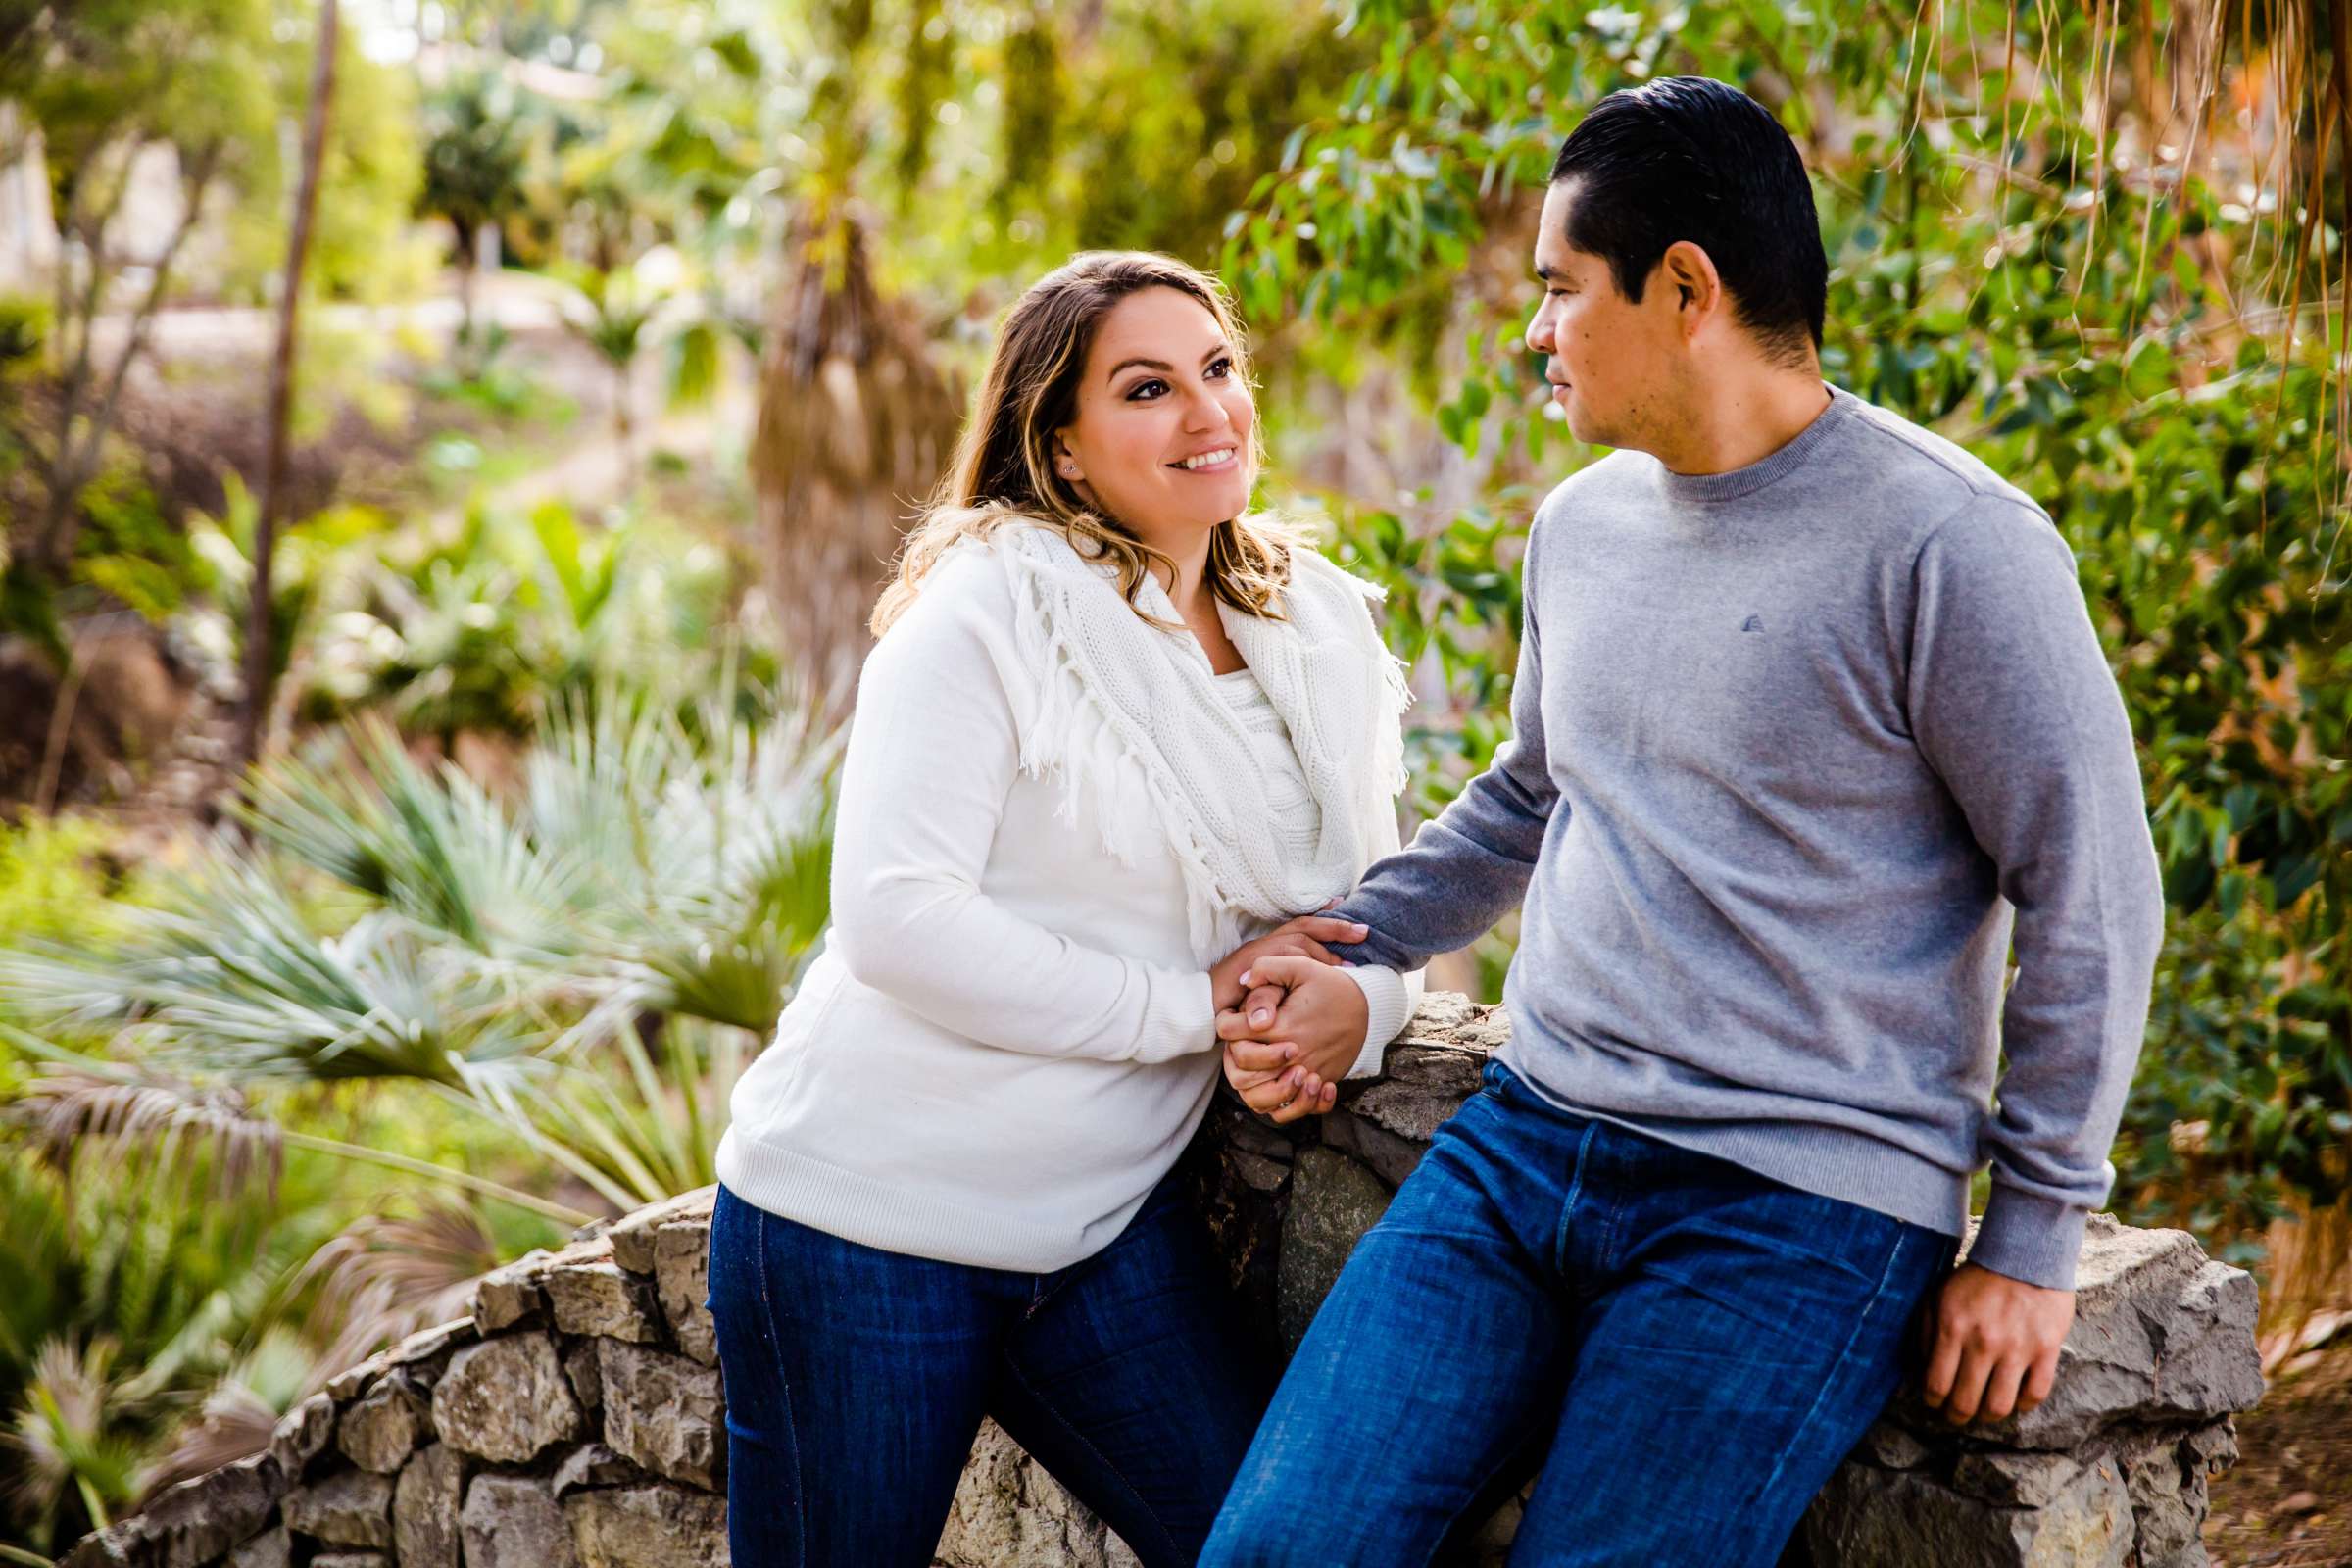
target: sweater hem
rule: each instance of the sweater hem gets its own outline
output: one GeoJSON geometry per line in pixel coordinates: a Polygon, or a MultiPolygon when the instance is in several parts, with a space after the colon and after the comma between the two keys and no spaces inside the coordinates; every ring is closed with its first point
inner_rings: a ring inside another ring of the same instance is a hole
{"type": "Polygon", "coordinates": [[[1589,1106],[1547,1086],[1508,1051],[1496,1055],[1543,1099],[1569,1114],[1605,1122],[1690,1152],[1721,1159],[1789,1188],[1850,1203],[1956,1239],[1966,1234],[1970,1179],[1869,1134],[1825,1124],[1640,1117],[1589,1106]]]}
{"type": "MultiPolygon", "coordinates": [[[[740,1199],[771,1214],[878,1250],[964,1265],[1044,1274],[1079,1262],[1093,1251],[1085,1237],[1097,1226],[1069,1230],[1033,1225],[974,1207],[943,1201],[934,1192],[911,1192],[731,1131],[722,1139],[715,1161],[717,1179],[740,1199]]],[[[1147,1182],[1132,1203],[1104,1218],[1102,1234],[1114,1237],[1152,1190],[1147,1182]]]]}

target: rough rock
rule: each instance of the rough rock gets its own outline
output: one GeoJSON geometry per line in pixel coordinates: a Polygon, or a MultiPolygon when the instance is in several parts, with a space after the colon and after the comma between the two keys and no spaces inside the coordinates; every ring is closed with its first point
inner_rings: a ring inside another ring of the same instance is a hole
{"type": "Polygon", "coordinates": [[[245,1542],[229,1552],[225,1560],[225,1568],[289,1568],[291,1560],[291,1538],[281,1523],[245,1542]]]}
{"type": "Polygon", "coordinates": [[[584,1411],[599,1412],[602,1404],[602,1386],[594,1341],[584,1341],[570,1346],[561,1353],[564,1374],[584,1411]]]}
{"type": "Polygon", "coordinates": [[[283,1472],[274,1456],[264,1453],[186,1481],[164,1492],[145,1509],[82,1540],[61,1562],[61,1568],[194,1568],[264,1530],[285,1490],[283,1472]]]}
{"type": "Polygon", "coordinates": [[[386,1351],[386,1359],[422,1387],[429,1388],[445,1368],[453,1350],[478,1338],[474,1320],[469,1315],[415,1332],[386,1351]]]}
{"type": "Polygon", "coordinates": [[[573,1450],[559,1463],[551,1479],[551,1490],[559,1501],[575,1492],[591,1488],[646,1484],[657,1480],[635,1463],[601,1443],[588,1443],[573,1450]]]}
{"type": "Polygon", "coordinates": [[[657,1271],[659,1232],[675,1221],[707,1235],[716,1190],[715,1186],[707,1186],[635,1211],[614,1222],[606,1234],[613,1261],[628,1272],[649,1276],[657,1271]]]}
{"type": "Polygon", "coordinates": [[[393,1559],[384,1553],[366,1551],[322,1553],[313,1558],[308,1568],[394,1568],[393,1559]]]}
{"type": "MultiPolygon", "coordinates": [[[[1979,1431],[1984,1440],[2031,1449],[2072,1449],[2118,1421],[2209,1423],[2256,1403],[2265,1390],[2253,1332],[2257,1306],[2255,1283],[2247,1273],[2208,1259],[2184,1231],[2128,1228],[2107,1215],[2093,1215],[2079,1261],[2075,1325],[2062,1351],[2058,1376],[2049,1398],[2034,1412],[1979,1431]]],[[[1897,1407],[1909,1424],[1936,1429],[1936,1419],[1908,1402],[1897,1407]]]]}
{"type": "Polygon", "coordinates": [[[274,1429],[268,1451],[277,1462],[288,1482],[299,1482],[310,1462],[325,1449],[337,1427],[335,1401],[321,1392],[302,1400],[281,1418],[274,1429]]]}
{"type": "Polygon", "coordinates": [[[1224,1098],[1222,1091],[1218,1105],[1219,1123],[1216,1136],[1228,1148],[1287,1165],[1295,1158],[1297,1148],[1292,1124],[1274,1125],[1240,1107],[1239,1102],[1224,1098]]]}
{"type": "Polygon", "coordinates": [[[1277,1326],[1285,1348],[1295,1348],[1358,1239],[1376,1222],[1388,1205],[1391,1194],[1368,1170],[1329,1149],[1304,1150],[1297,1160],[1288,1210],[1284,1218],[1277,1277],[1277,1326]]]}
{"type": "Polygon", "coordinates": [[[380,1378],[368,1393],[343,1410],[336,1428],[336,1444],[345,1456],[362,1469],[387,1474],[397,1472],[421,1439],[429,1439],[431,1430],[426,1392],[398,1369],[380,1378]]]}
{"type": "Polygon", "coordinates": [[[485,1275],[476,1284],[470,1310],[477,1332],[485,1336],[505,1330],[542,1311],[546,1300],[540,1285],[541,1272],[550,1254],[537,1250],[485,1275]]]}
{"type": "Polygon", "coordinates": [[[949,1519],[934,1555],[945,1568],[1120,1568],[1135,1561],[1128,1549],[1089,1511],[1056,1483],[992,1421],[985,1423],[958,1485],[949,1519]]]}
{"type": "Polygon", "coordinates": [[[389,1548],[394,1543],[391,1508],[395,1485],[391,1477],[367,1471],[354,1470],[337,1473],[316,1484],[288,1493],[281,1506],[287,1526],[296,1533],[329,1544],[367,1548],[389,1548]]]}
{"type": "Polygon", "coordinates": [[[610,1340],[597,1341],[607,1441],[613,1449],[658,1474],[712,1490],[720,1489],[726,1448],[719,1374],[682,1356],[610,1340]]]}
{"type": "Polygon", "coordinates": [[[722,1568],[729,1562],[724,1497],[659,1484],[580,1492],[565,1498],[561,1507],[569,1523],[580,1568],[722,1568]]]}
{"type": "Polygon", "coordinates": [[[708,1286],[709,1231],[707,1214],[699,1224],[682,1220],[662,1225],[654,1236],[655,1272],[661,1307],[681,1351],[706,1366],[717,1365],[714,1324],[707,1307],[708,1286]]]}
{"type": "Polygon", "coordinates": [[[579,1561],[568,1523],[543,1479],[485,1473],[474,1478],[467,1490],[459,1522],[465,1568],[578,1568],[579,1561]]]}
{"type": "Polygon", "coordinates": [[[1952,1486],[1965,1494],[2001,1506],[2038,1508],[2057,1502],[2080,1478],[2083,1465],[2069,1455],[2052,1453],[2013,1453],[1994,1450],[1964,1453],[1953,1471],[1952,1486]]]}
{"type": "Polygon", "coordinates": [[[1291,1175],[1290,1166],[1242,1150],[1232,1150],[1225,1156],[1226,1162],[1250,1189],[1264,1193],[1277,1192],[1291,1175]]]}
{"type": "Polygon", "coordinates": [[[2121,1568],[2131,1557],[2134,1535],[2130,1503],[2119,1469],[2111,1462],[2082,1468],[2048,1507],[1992,1508],[1917,1471],[1886,1471],[1851,1463],[1839,1469],[1799,1527],[1815,1563],[1828,1568],[1918,1568],[1927,1564],[1994,1568],[2121,1568]]]}
{"type": "Polygon", "coordinates": [[[459,1568],[459,1529],[464,1471],[462,1455],[450,1446],[436,1443],[416,1452],[402,1469],[397,1480],[393,1504],[394,1543],[401,1568],[459,1568]]]}
{"type": "Polygon", "coordinates": [[[1335,1110],[1325,1117],[1322,1130],[1326,1146],[1348,1154],[1369,1167],[1392,1189],[1400,1185],[1418,1163],[1428,1145],[1415,1142],[1344,1108],[1335,1110]]]}
{"type": "Polygon", "coordinates": [[[1881,1420],[1866,1434],[1861,1446],[1874,1462],[1886,1468],[1898,1470],[1913,1468],[1926,1461],[1931,1452],[1919,1439],[1892,1422],[1881,1420]]]}
{"type": "Polygon", "coordinates": [[[339,1407],[363,1393],[391,1364],[387,1355],[379,1353],[332,1377],[322,1391],[339,1407]]]}
{"type": "Polygon", "coordinates": [[[583,1433],[583,1417],[547,1334],[527,1332],[481,1342],[459,1350],[433,1391],[431,1419],[444,1441],[466,1452],[496,1463],[524,1463],[553,1444],[577,1440],[583,1433]]]}
{"type": "Polygon", "coordinates": [[[556,1327],[564,1333],[641,1343],[658,1342],[662,1336],[659,1312],[652,1287],[608,1258],[586,1263],[564,1265],[550,1270],[543,1280],[543,1288],[556,1327]]]}

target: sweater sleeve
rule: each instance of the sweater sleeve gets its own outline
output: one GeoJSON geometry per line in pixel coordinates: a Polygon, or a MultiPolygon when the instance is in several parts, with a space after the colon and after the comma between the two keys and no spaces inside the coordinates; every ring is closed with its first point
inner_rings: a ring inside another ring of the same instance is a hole
{"type": "MultiPolygon", "coordinates": [[[[1385,1048],[1403,1032],[1425,992],[1425,970],[1417,968],[1405,973],[1384,964],[1360,962],[1343,972],[1363,991],[1367,1004],[1367,1026],[1363,1050],[1347,1076],[1351,1079],[1379,1077],[1385,1067],[1385,1048]]],[[[1372,838],[1376,853],[1384,857],[1397,853],[1401,843],[1394,805],[1384,801],[1379,809],[1379,819],[1372,827],[1372,838]]]]}
{"type": "Polygon", "coordinates": [[[1993,1185],[1970,1260],[2028,1284],[2070,1290],[2087,1211],[2105,1200],[2115,1173],[2107,1160],[2141,1046],[2164,912],[2161,886],[2128,717],[2087,614],[2070,552],[2046,516],[2008,496],[1984,496],[1939,526],[1923,545],[1916,566],[1908,708],[1916,743],[1950,790],[2016,914],[2013,941],[2017,972],[2001,1017],[2005,1068],[1984,1139],[1993,1185]]]}
{"type": "Polygon", "coordinates": [[[1009,911],[981,889],[982,876],[1017,769],[1017,731],[1004,678],[1009,602],[993,607],[994,573],[985,560],[943,566],[915,604],[874,648],[863,668],[844,765],[834,845],[831,944],[852,976],[933,1023],[991,1046],[1031,1054],[1159,1061],[1216,1046],[1209,975],[1160,966],[1102,951],[1009,911]]]}
{"type": "Polygon", "coordinates": [[[1433,956],[1470,945],[1523,900],[1559,797],[1550,773],[1543,717],[1541,638],[1537,612],[1539,518],[1522,564],[1523,626],[1512,695],[1513,734],[1491,762],[1439,816],[1422,824],[1409,846],[1377,861],[1333,915],[1366,924],[1371,932],[1363,943],[1340,950],[1348,956],[1403,970],[1420,968],[1433,956]]]}

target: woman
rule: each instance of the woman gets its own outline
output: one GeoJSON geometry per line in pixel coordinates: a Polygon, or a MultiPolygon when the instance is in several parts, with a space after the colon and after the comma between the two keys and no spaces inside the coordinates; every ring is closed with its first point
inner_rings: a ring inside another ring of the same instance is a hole
{"type": "MultiPolygon", "coordinates": [[[[1250,963],[1272,953],[1337,962],[1323,945],[1363,931],[1314,914],[1396,843],[1400,683],[1375,633],[1365,586],[1247,509],[1259,453],[1242,340],[1217,285],[1157,255],[1086,254],[1037,283],[1010,312],[953,470],[879,604],[841,782],[830,943],[734,1097],[711,1240],[710,1290],[729,1402],[730,1535],[737,1567],[929,1564],[978,1424],[990,1414],[1154,1568],[1193,1563],[1250,1437],[1267,1389],[1229,1318],[1220,1272],[1168,1177],[1210,1099],[1218,1069],[1217,1014],[1242,1005],[1250,963]]],[[[1357,1030],[1366,1073],[1407,1017],[1417,981],[1373,967],[1318,969],[1316,1013],[1357,1030]]],[[[1244,1073],[1235,1082],[1284,1119],[1329,1108],[1337,1090],[1298,1066],[1244,1073]]]]}

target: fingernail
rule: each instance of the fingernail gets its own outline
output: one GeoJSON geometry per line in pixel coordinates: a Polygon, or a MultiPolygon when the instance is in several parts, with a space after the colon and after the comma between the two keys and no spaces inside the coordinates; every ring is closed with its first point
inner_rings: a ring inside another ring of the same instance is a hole
{"type": "Polygon", "coordinates": [[[1368,935],[1368,926],[1361,923],[1351,923],[1349,928],[1358,939],[1368,935]]]}
{"type": "Polygon", "coordinates": [[[1262,1026],[1269,1020],[1270,1015],[1266,1010],[1261,1008],[1252,1012],[1250,1016],[1251,1023],[1256,1026],[1262,1026]]]}
{"type": "Polygon", "coordinates": [[[1251,971],[1245,970],[1239,978],[1239,985],[1248,986],[1252,983],[1253,976],[1251,971]]]}
{"type": "Polygon", "coordinates": [[[1298,1049],[1294,1045],[1284,1047],[1283,1060],[1286,1062],[1295,1061],[1298,1054],[1298,1049]]]}

